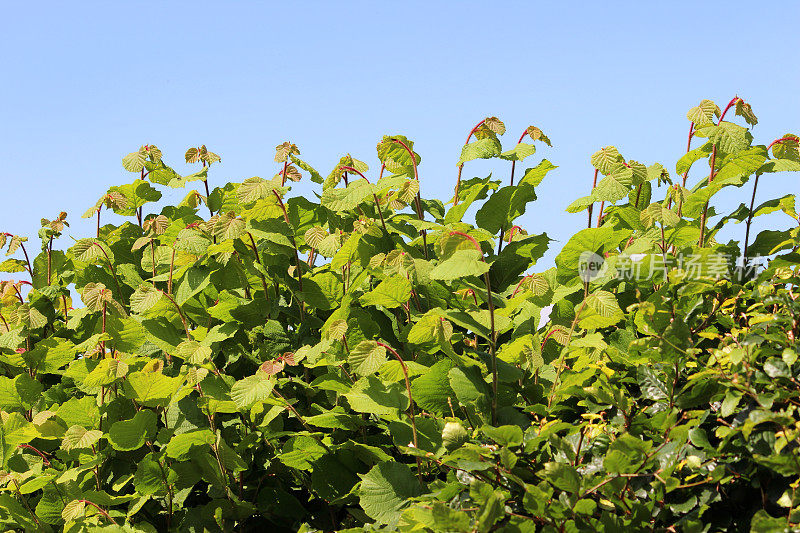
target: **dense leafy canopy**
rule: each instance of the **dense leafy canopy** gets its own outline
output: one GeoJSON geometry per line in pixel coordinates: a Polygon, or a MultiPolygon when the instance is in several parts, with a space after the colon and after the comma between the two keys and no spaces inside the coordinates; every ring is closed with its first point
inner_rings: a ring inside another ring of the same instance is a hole
{"type": "Polygon", "coordinates": [[[276,148],[277,175],[210,187],[209,178],[220,157],[203,146],[187,150],[184,160],[202,169],[184,177],[167,165],[159,148],[149,144],[123,158],[122,167],[137,175],[132,184],[111,187],[84,216],[97,217],[97,232],[62,251],[53,247],[67,225],[65,213],[41,223],[41,253],[29,256],[25,237],[0,233],[0,245],[10,257],[0,269],[28,279],[0,281],[0,523],[6,531],[318,531],[347,530],[453,531],[785,531],[800,525],[800,412],[798,218],[793,194],[754,205],[758,178],[800,169],[797,135],[786,134],[768,146],[755,144],[749,127],[757,122],[750,106],[736,97],[724,111],[707,99],[690,111],[690,148],[678,161],[675,181],[663,166],[627,160],[611,145],[591,156],[595,186],[567,210],[588,212],[589,226],[564,243],[552,269],[535,270],[551,239],[515,225],[536,198],[535,189],[555,166],[545,159],[514,176],[516,166],[535,154],[535,142],[551,144],[540,128],[531,125],[507,151],[500,146],[505,124],[491,116],[472,129],[458,161],[460,183],[450,204],[422,198],[414,143],[402,135],[385,136],[377,146],[378,172],[348,154],[323,178],[288,141],[276,148]],[[710,202],[720,190],[753,181],[753,201],[720,218],[710,202]],[[464,165],[475,159],[498,159],[494,177],[460,180],[464,165]],[[305,177],[322,184],[319,203],[290,195],[289,183],[305,177]],[[164,187],[183,187],[203,182],[177,205],[155,206],[164,187]],[[749,236],[752,218],[769,214],[791,226],[749,236]],[[723,227],[746,221],[740,241],[718,242],[723,227]],[[103,208],[132,219],[120,225],[100,225],[103,208]],[[686,174],[701,167],[705,175],[689,190],[686,174]],[[724,119],[731,108],[746,126],[724,119]],[[495,177],[511,169],[510,186],[495,177]]]}

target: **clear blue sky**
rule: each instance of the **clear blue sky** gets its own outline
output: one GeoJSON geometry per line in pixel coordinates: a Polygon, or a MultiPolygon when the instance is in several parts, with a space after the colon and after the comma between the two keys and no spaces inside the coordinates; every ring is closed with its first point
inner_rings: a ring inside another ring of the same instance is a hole
{"type": "MultiPolygon", "coordinates": [[[[402,133],[413,139],[422,158],[421,181],[424,197],[451,198],[460,148],[471,126],[486,115],[498,115],[509,127],[503,143],[512,147],[524,127],[537,124],[553,139],[554,149],[542,148],[531,162],[545,156],[561,168],[549,175],[522,224],[531,232],[545,231],[562,241],[585,223],[585,214],[569,215],[563,209],[575,198],[588,194],[592,172],[588,156],[604,145],[615,144],[625,156],[646,163],[661,162],[674,174],[674,163],[684,151],[688,126],[684,113],[704,97],[724,105],[736,93],[751,103],[760,120],[753,133],[764,144],[788,131],[800,131],[799,3],[707,2],[479,2],[274,2],[196,2],[7,3],[3,9],[0,151],[0,230],[36,237],[40,219],[67,210],[75,238],[92,233],[92,222],[78,218],[111,185],[133,180],[121,167],[120,157],[146,143],[156,143],[178,172],[192,171],[181,162],[186,147],[205,144],[224,158],[209,176],[212,185],[254,176],[271,177],[278,169],[272,161],[275,145],[289,139],[300,147],[303,157],[325,174],[346,151],[376,167],[375,143],[386,133],[402,133]]],[[[758,196],[798,191],[797,175],[785,174],[765,183],[758,196]]],[[[463,176],[486,175],[487,164],[467,164],[463,176]]],[[[509,164],[493,163],[504,180],[508,180],[509,164]]],[[[293,193],[311,194],[307,184],[293,193]]],[[[164,195],[170,200],[184,196],[182,192],[164,195]]]]}

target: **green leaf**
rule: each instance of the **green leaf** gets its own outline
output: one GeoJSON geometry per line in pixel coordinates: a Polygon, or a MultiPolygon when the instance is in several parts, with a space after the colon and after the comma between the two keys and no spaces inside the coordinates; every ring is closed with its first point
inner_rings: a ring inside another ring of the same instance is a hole
{"type": "Polygon", "coordinates": [[[447,259],[439,263],[430,271],[429,275],[431,279],[449,281],[469,276],[479,276],[489,271],[490,266],[482,260],[482,253],[472,249],[457,250],[447,259]]]}
{"type": "Polygon", "coordinates": [[[12,379],[4,376],[0,376],[0,408],[7,410],[18,410],[25,411],[29,410],[37,403],[44,388],[40,382],[34,379],[28,373],[23,373],[12,379]]]}
{"type": "Polygon", "coordinates": [[[255,375],[247,377],[236,382],[232,387],[230,392],[230,396],[240,410],[246,410],[253,406],[256,402],[265,401],[270,395],[274,386],[274,381],[266,374],[258,371],[255,375]]]}
{"type": "Polygon", "coordinates": [[[514,220],[525,213],[527,204],[536,200],[536,194],[533,186],[523,183],[519,185],[503,187],[493,193],[478,211],[475,216],[476,224],[490,233],[495,234],[511,226],[514,220]]]}
{"type": "Polygon", "coordinates": [[[707,137],[713,143],[717,144],[719,148],[722,152],[730,154],[747,148],[752,140],[752,136],[747,129],[731,122],[724,121],[717,125],[707,125],[696,128],[696,135],[699,137],[707,137]]]}
{"type": "Polygon", "coordinates": [[[713,147],[713,143],[707,142],[700,147],[689,151],[680,158],[676,164],[676,174],[683,174],[689,171],[694,162],[707,157],[711,154],[713,147]]]}
{"type": "Polygon", "coordinates": [[[294,154],[290,154],[291,161],[301,169],[309,173],[312,181],[320,184],[324,181],[321,175],[312,167],[304,161],[298,158],[294,154]]]}
{"type": "Polygon", "coordinates": [[[593,190],[591,196],[596,201],[601,201],[614,202],[626,198],[629,194],[634,183],[634,174],[632,168],[621,166],[601,180],[593,190]]]}
{"type": "Polygon", "coordinates": [[[271,196],[274,186],[272,183],[259,177],[248,178],[238,186],[236,190],[236,197],[240,204],[245,205],[251,204],[257,200],[271,196]]]}
{"type": "Polygon", "coordinates": [[[7,273],[23,272],[27,270],[27,263],[21,260],[17,259],[8,259],[0,263],[0,272],[9,272],[7,273]]]}
{"type": "Polygon", "coordinates": [[[134,487],[137,492],[144,496],[167,493],[167,489],[164,478],[164,466],[160,464],[157,460],[153,458],[152,454],[149,454],[138,462],[137,468],[134,477],[134,487]]]}
{"type": "Polygon", "coordinates": [[[610,173],[613,169],[617,168],[624,159],[615,146],[606,146],[592,155],[589,162],[603,174],[606,175],[610,173]]]}
{"type": "Polygon", "coordinates": [[[462,165],[467,162],[477,159],[489,159],[500,155],[502,151],[501,143],[496,137],[490,136],[473,142],[466,145],[462,148],[461,155],[457,165],[462,165]]]}
{"type": "Polygon", "coordinates": [[[303,301],[310,306],[318,309],[325,310],[338,308],[344,294],[343,284],[336,275],[331,272],[323,272],[308,278],[304,278],[303,283],[303,301]]]}
{"type": "Polygon", "coordinates": [[[608,227],[602,227],[598,228],[588,228],[580,231],[572,236],[559,254],[556,256],[555,261],[559,271],[559,276],[563,273],[577,274],[579,266],[581,255],[587,252],[600,254],[604,251],[616,248],[620,241],[625,236],[620,232],[616,232],[608,227]]]}
{"type": "Polygon", "coordinates": [[[452,334],[452,325],[445,319],[441,309],[436,308],[428,311],[414,324],[408,333],[407,339],[409,343],[416,344],[423,344],[436,341],[440,332],[445,332],[445,337],[449,339],[452,334]]]}
{"type": "Polygon", "coordinates": [[[708,124],[713,124],[714,117],[720,117],[721,113],[720,108],[712,101],[704,98],[699,105],[692,108],[687,112],[687,119],[694,123],[696,127],[708,124]]]}
{"type": "Polygon", "coordinates": [[[414,401],[425,411],[441,416],[449,414],[451,406],[457,404],[457,399],[454,392],[450,386],[448,373],[454,365],[451,360],[441,360],[436,363],[423,374],[412,381],[411,388],[414,401]]]}
{"type": "Polygon", "coordinates": [[[459,203],[451,207],[447,212],[444,219],[445,223],[450,224],[461,221],[468,208],[475,202],[483,199],[487,197],[488,191],[495,190],[499,187],[500,182],[491,180],[491,174],[485,178],[474,178],[462,181],[459,190],[459,203]]]}
{"type": "Polygon", "coordinates": [[[547,174],[558,167],[554,165],[547,159],[543,159],[536,167],[526,169],[526,170],[522,178],[519,182],[519,185],[529,185],[535,187],[539,185],[547,174]]]}
{"type": "Polygon", "coordinates": [[[422,494],[419,483],[409,468],[404,464],[396,462],[387,462],[375,465],[368,473],[361,475],[362,480],[359,491],[359,503],[366,514],[380,524],[395,525],[399,521],[402,510],[408,499],[422,494]]]}
{"type": "Polygon", "coordinates": [[[88,430],[82,426],[74,425],[67,429],[62,441],[61,448],[66,451],[70,451],[74,449],[90,449],[103,435],[102,431],[96,430],[88,430]]]}
{"type": "Polygon", "coordinates": [[[190,299],[205,289],[209,284],[211,280],[211,271],[206,269],[195,267],[188,269],[182,278],[175,295],[175,299],[178,305],[183,305],[190,299]]]}
{"type": "Polygon", "coordinates": [[[124,169],[130,172],[139,172],[145,167],[145,163],[147,156],[147,150],[143,147],[138,151],[127,154],[122,160],[122,165],[124,169]]]}
{"type": "Polygon", "coordinates": [[[549,462],[545,464],[545,479],[556,488],[573,494],[578,492],[580,488],[580,478],[575,468],[568,464],[557,462],[549,462]]]}
{"type": "Polygon", "coordinates": [[[383,280],[373,289],[359,298],[362,306],[371,305],[382,306],[388,308],[393,308],[400,307],[408,301],[411,295],[412,286],[409,280],[399,275],[393,275],[383,280]]]}
{"type": "Polygon", "coordinates": [[[193,449],[198,448],[206,449],[215,443],[215,438],[213,433],[208,429],[199,429],[172,436],[166,447],[166,455],[171,458],[179,460],[184,460],[189,457],[193,449]]]}
{"type": "Polygon", "coordinates": [[[163,407],[169,404],[173,394],[175,394],[182,385],[184,381],[182,377],[169,377],[164,375],[159,372],[134,372],[129,374],[124,382],[124,389],[126,396],[148,407],[163,407]]]}
{"type": "Polygon", "coordinates": [[[534,154],[536,149],[534,145],[522,142],[518,144],[512,149],[500,154],[499,158],[511,161],[522,161],[526,158],[534,154]]]}
{"type": "Polygon", "coordinates": [[[279,460],[288,467],[303,470],[310,470],[314,467],[314,462],[325,455],[327,451],[316,439],[303,435],[290,438],[283,447],[279,456],[279,460]]]}
{"type": "Polygon", "coordinates": [[[75,521],[84,516],[86,504],[83,500],[75,499],[67,503],[62,511],[61,515],[64,520],[68,522],[75,521]]]}
{"type": "Polygon", "coordinates": [[[144,446],[146,440],[152,438],[156,430],[156,416],[152,411],[144,409],[137,412],[132,419],[113,423],[109,431],[108,438],[109,442],[115,450],[124,451],[131,451],[136,450],[144,446]]]}
{"type": "Polygon", "coordinates": [[[610,445],[603,461],[603,465],[606,470],[611,473],[632,473],[636,471],[645,459],[645,451],[649,446],[641,440],[627,433],[622,435],[615,440],[610,445]]]}
{"type": "Polygon", "coordinates": [[[337,212],[343,212],[352,211],[367,198],[372,196],[373,188],[366,180],[358,179],[349,183],[347,187],[343,188],[330,188],[324,191],[322,197],[322,205],[331,210],[337,212]]]}
{"type": "Polygon", "coordinates": [[[344,396],[353,410],[357,412],[380,415],[394,415],[408,407],[408,399],[405,395],[405,391],[397,383],[385,384],[374,376],[367,376],[358,380],[344,396]]]}
{"type": "Polygon", "coordinates": [[[351,349],[348,358],[348,362],[355,372],[363,376],[375,374],[387,361],[386,354],[386,349],[375,341],[369,340],[364,340],[351,349]]]}
{"type": "Polygon", "coordinates": [[[513,339],[511,342],[503,344],[498,353],[499,358],[511,364],[520,365],[525,365],[529,370],[534,371],[538,369],[544,365],[539,342],[535,340],[533,335],[527,334],[513,339]]]}
{"type": "Polygon", "coordinates": [[[23,356],[29,367],[35,370],[38,374],[57,373],[59,369],[71,362],[75,357],[77,350],[74,344],[68,340],[51,337],[43,340],[37,343],[33,350],[25,352],[23,356]]]}
{"type": "Polygon", "coordinates": [[[590,195],[577,199],[567,206],[566,211],[570,213],[576,213],[585,210],[596,201],[594,197],[590,195]]]}
{"type": "Polygon", "coordinates": [[[135,313],[144,313],[149,310],[159,302],[163,295],[163,292],[148,284],[143,284],[130,296],[130,309],[135,313]]]}
{"type": "Polygon", "coordinates": [[[625,316],[617,303],[616,297],[612,293],[602,290],[598,290],[588,295],[584,301],[584,304],[577,304],[576,309],[580,318],[578,324],[581,328],[588,329],[601,328],[611,326],[619,322],[625,316]]]}
{"type": "Polygon", "coordinates": [[[212,233],[218,238],[223,240],[236,239],[240,237],[244,233],[246,224],[244,220],[237,217],[233,211],[217,216],[212,227],[212,233]]]}
{"type": "Polygon", "coordinates": [[[680,220],[676,212],[659,203],[652,203],[640,214],[640,219],[645,226],[648,227],[655,225],[656,222],[660,223],[665,227],[671,227],[677,225],[680,220]]]}
{"type": "Polygon", "coordinates": [[[107,257],[107,262],[114,263],[114,255],[107,245],[96,239],[92,238],[86,238],[84,239],[79,239],[71,249],[74,258],[78,261],[95,264],[98,262],[105,262],[107,257]]]}
{"type": "Polygon", "coordinates": [[[523,435],[522,430],[519,426],[506,425],[498,427],[487,426],[482,426],[481,430],[486,436],[501,446],[512,447],[520,446],[523,441],[523,435]]]}
{"type": "Polygon", "coordinates": [[[738,152],[727,157],[722,162],[722,166],[715,176],[715,181],[730,182],[739,178],[746,177],[757,171],[767,159],[768,155],[766,149],[762,146],[755,146],[738,152]]]}
{"type": "Polygon", "coordinates": [[[84,387],[98,387],[107,386],[113,383],[118,379],[122,378],[128,373],[129,365],[122,361],[111,358],[107,358],[100,361],[94,369],[84,378],[83,383],[84,387]]]}

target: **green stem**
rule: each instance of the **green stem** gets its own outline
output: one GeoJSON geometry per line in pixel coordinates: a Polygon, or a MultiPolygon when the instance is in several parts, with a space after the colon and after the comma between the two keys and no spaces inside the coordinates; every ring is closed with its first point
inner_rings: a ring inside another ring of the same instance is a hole
{"type": "Polygon", "coordinates": [[[37,527],[41,528],[41,524],[37,516],[30,506],[27,500],[20,492],[20,487],[15,478],[13,481],[17,494],[32,517],[37,526],[37,527]]]}
{"type": "Polygon", "coordinates": [[[50,236],[49,241],[47,247],[47,285],[49,286],[51,282],[52,268],[52,248],[53,236],[50,236]]]}
{"type": "MultiPolygon", "coordinates": [[[[300,292],[302,295],[303,290],[302,269],[297,246],[294,235],[294,231],[285,206],[278,192],[274,188],[272,192],[273,192],[283,212],[285,222],[292,231],[290,236],[290,240],[293,246],[296,264],[298,279],[298,283],[300,292]]],[[[299,300],[300,319],[304,321],[304,303],[301,297],[299,300]]]]}
{"type": "Polygon", "coordinates": [[[747,257],[748,249],[749,237],[753,215],[754,203],[759,178],[760,174],[756,174],[748,215],[748,218],[746,224],[746,233],[744,242],[743,257],[744,262],[743,266],[746,266],[747,257]]]}
{"type": "MultiPolygon", "coordinates": [[[[592,226],[593,209],[594,203],[591,203],[588,208],[588,228],[591,228],[592,226]]],[[[599,173],[599,169],[595,169],[594,174],[592,189],[593,190],[596,186],[599,173]]]]}
{"type": "MultiPolygon", "coordinates": [[[[585,299],[576,313],[575,317],[572,323],[567,340],[566,345],[562,348],[557,365],[557,370],[555,378],[552,385],[548,400],[548,408],[550,407],[554,398],[559,378],[564,366],[564,359],[575,328],[581,313],[587,304],[585,299]]],[[[546,343],[547,338],[545,340],[546,343]]],[[[542,346],[544,346],[543,342],[542,346]]]]}
{"type": "MultiPolygon", "coordinates": [[[[260,255],[257,248],[253,237],[251,233],[247,232],[250,239],[251,243],[255,256],[257,263],[263,267],[263,263],[261,262],[260,255]]],[[[263,289],[265,293],[265,297],[268,298],[268,291],[265,276],[259,271],[259,276],[261,280],[263,289]]]]}

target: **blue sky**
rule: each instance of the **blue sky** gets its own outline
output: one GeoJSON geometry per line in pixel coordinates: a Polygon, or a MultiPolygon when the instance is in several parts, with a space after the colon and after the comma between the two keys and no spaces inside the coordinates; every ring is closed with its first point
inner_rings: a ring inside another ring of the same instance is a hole
{"type": "MultiPolygon", "coordinates": [[[[350,153],[376,167],[375,143],[386,133],[402,133],[414,140],[423,160],[420,169],[423,196],[450,199],[461,145],[472,125],[487,115],[499,116],[509,128],[503,143],[510,148],[527,125],[536,124],[552,138],[554,148],[540,148],[530,164],[544,156],[560,167],[546,178],[521,224],[530,232],[546,232],[562,242],[585,223],[585,214],[569,215],[563,210],[573,199],[588,194],[592,172],[588,156],[604,145],[615,144],[625,156],[646,163],[661,162],[671,171],[685,148],[687,129],[686,111],[705,97],[723,106],[736,93],[751,103],[760,120],[753,133],[764,144],[788,131],[800,131],[799,4],[736,2],[576,2],[572,3],[496,2],[364,2],[228,3],[195,1],[162,3],[15,3],[4,6],[0,131],[0,230],[29,236],[35,242],[40,219],[67,210],[75,238],[91,234],[93,222],[78,218],[108,187],[134,178],[121,168],[120,157],[146,143],[156,143],[179,173],[193,171],[181,161],[187,147],[205,144],[224,159],[210,174],[211,186],[254,176],[271,177],[278,169],[272,161],[275,146],[288,139],[300,146],[303,158],[326,174],[342,154],[350,153]]],[[[797,176],[784,173],[760,184],[759,198],[798,191],[797,176]]],[[[467,164],[463,177],[484,176],[492,169],[506,182],[510,168],[507,162],[467,164]]],[[[730,208],[749,198],[750,185],[726,198],[730,208]]],[[[312,194],[308,183],[295,187],[293,194],[312,194]]],[[[184,192],[164,194],[167,200],[178,200],[184,192]]]]}

